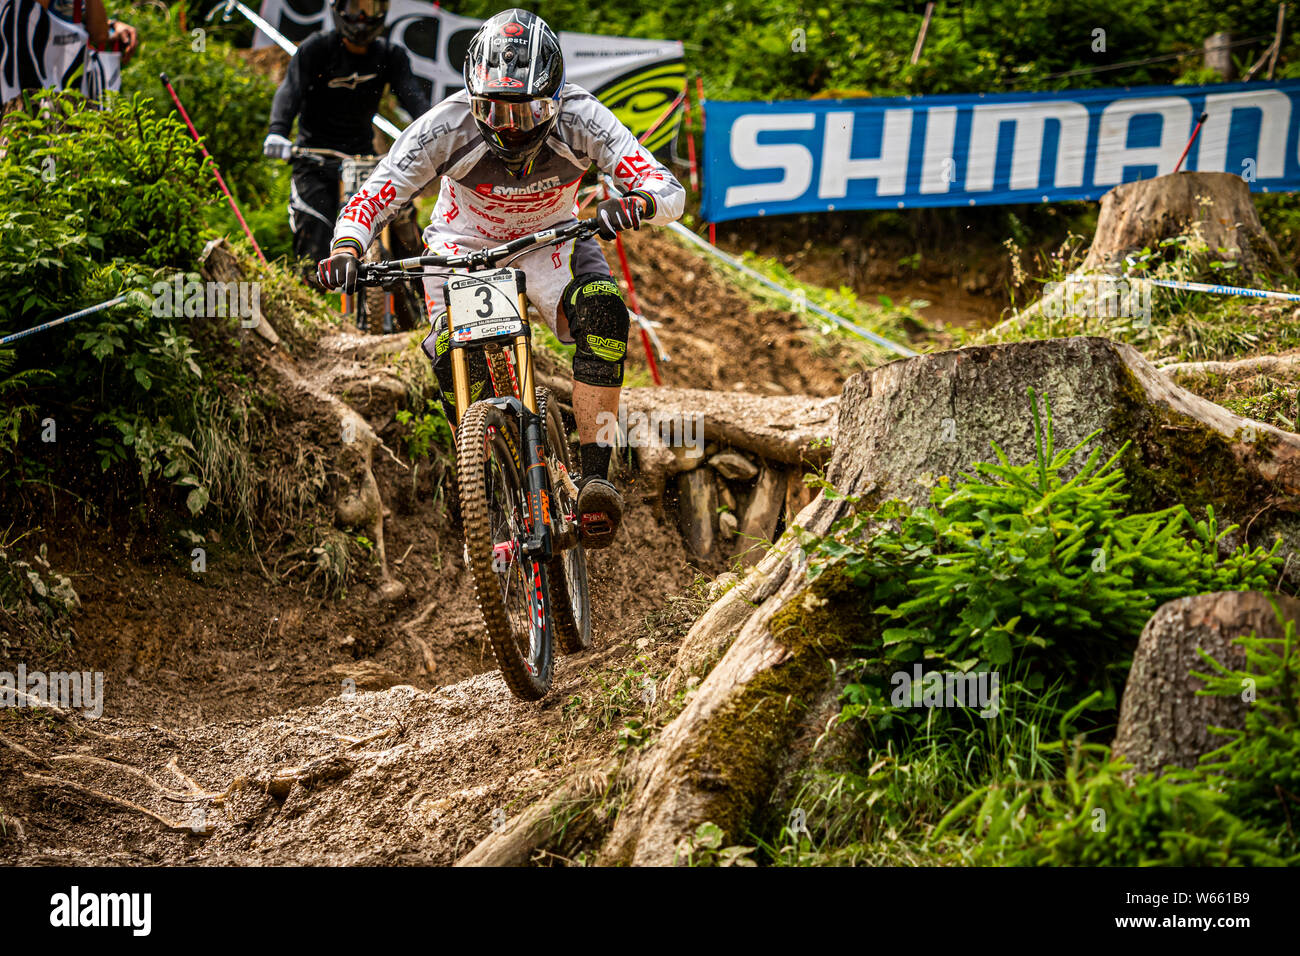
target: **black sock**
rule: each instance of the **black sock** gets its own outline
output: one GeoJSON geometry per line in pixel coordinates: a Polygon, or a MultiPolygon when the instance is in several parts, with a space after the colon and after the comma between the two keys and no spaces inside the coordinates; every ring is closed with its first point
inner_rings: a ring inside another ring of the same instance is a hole
{"type": "Polygon", "coordinates": [[[612,452],[612,446],[594,441],[593,443],[581,443],[579,447],[581,476],[583,477],[594,476],[607,479],[610,459],[612,452]]]}

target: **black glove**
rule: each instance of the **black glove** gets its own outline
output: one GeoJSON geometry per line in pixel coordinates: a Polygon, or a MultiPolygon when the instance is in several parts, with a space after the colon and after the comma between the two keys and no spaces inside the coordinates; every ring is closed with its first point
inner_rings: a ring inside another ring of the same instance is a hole
{"type": "Polygon", "coordinates": [[[638,196],[625,196],[616,198],[608,198],[599,203],[596,209],[596,216],[599,223],[598,234],[605,240],[613,240],[617,233],[627,229],[639,229],[644,209],[643,201],[638,196]]]}
{"type": "Polygon", "coordinates": [[[340,252],[318,262],[317,276],[320,283],[325,289],[339,289],[350,294],[355,292],[358,275],[358,260],[356,255],[350,252],[340,252]]]}

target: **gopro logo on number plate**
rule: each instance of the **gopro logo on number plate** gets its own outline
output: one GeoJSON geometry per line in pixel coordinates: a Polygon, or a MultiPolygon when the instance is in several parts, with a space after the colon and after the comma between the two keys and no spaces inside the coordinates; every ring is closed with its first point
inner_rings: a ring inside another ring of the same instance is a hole
{"type": "Polygon", "coordinates": [[[462,343],[520,334],[524,331],[524,318],[519,311],[519,272],[509,267],[491,272],[457,274],[447,280],[445,287],[452,321],[454,342],[462,343]]]}

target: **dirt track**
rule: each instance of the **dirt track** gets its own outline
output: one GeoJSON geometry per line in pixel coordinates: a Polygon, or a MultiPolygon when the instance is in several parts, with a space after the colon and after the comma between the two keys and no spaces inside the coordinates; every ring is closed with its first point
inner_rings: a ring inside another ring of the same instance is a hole
{"type": "MultiPolygon", "coordinates": [[[[631,490],[622,548],[590,556],[596,648],[559,664],[556,687],[541,705],[525,705],[508,696],[485,646],[460,543],[429,482],[381,458],[375,472],[385,501],[391,503],[384,530],[392,571],[408,588],[405,602],[380,602],[372,568],[339,601],[289,579],[273,582],[234,542],[216,543],[206,573],[196,573],[156,543],[133,541],[75,523],[43,532],[52,566],[71,577],[83,603],[70,652],[47,659],[27,648],[28,668],[104,671],[105,714],[92,737],[23,709],[0,711],[0,734],[29,753],[0,745],[0,861],[95,863],[450,863],[488,832],[494,820],[578,765],[597,766],[616,752],[623,719],[646,708],[627,675],[664,671],[675,639],[704,604],[683,598],[692,582],[722,569],[690,561],[672,517],[631,490]],[[212,837],[191,834],[187,793],[225,791],[239,778],[260,779],[333,755],[324,771],[292,790],[282,804],[257,786],[237,786],[211,810],[212,837]],[[339,696],[346,677],[361,691],[349,700],[339,696]],[[173,833],[143,810],[185,826],[173,833]]],[[[837,393],[851,357],[813,347],[797,316],[752,308],[752,300],[719,279],[702,261],[666,238],[637,235],[629,245],[646,312],[664,323],[661,334],[674,359],[664,370],[669,384],[724,389],[747,383],[755,392],[837,393]]],[[[286,440],[325,446],[309,402],[285,399],[297,422],[286,440]]],[[[318,380],[337,376],[352,359],[318,351],[297,359],[318,380]]]]}

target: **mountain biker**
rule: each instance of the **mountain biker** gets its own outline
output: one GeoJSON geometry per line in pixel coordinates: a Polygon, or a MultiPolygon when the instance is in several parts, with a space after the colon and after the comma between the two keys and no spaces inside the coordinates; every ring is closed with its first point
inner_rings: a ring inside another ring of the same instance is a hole
{"type": "MultiPolygon", "coordinates": [[[[430,99],[412,71],[407,51],[379,36],[384,28],[390,0],[331,0],[330,4],[335,30],[313,34],[300,45],[273,100],[269,133],[262,146],[266,156],[290,161],[294,144],[289,140],[295,118],[298,122],[297,146],[333,150],[353,155],[373,153],[371,121],[386,86],[391,86],[402,107],[414,118],[429,110],[430,99]]],[[[328,255],[339,203],[339,173],[337,164],[295,159],[288,211],[296,256],[313,263],[328,255]]]]}
{"type": "MultiPolygon", "coordinates": [[[[617,181],[628,194],[602,201],[597,208],[601,237],[611,240],[622,229],[672,222],[682,214],[686,194],[681,185],[590,92],[566,81],[558,37],[542,19],[527,11],[511,8],[488,19],[470,41],[463,70],[466,89],[447,97],[409,127],[338,219],[330,256],[319,263],[320,282],[330,288],[355,286],[358,259],[395,208],[429,183],[440,178],[442,189],[424,238],[432,254],[456,254],[490,247],[510,239],[574,221],[578,184],[593,162],[617,181]]],[[[622,498],[606,479],[612,448],[596,440],[600,413],[617,414],[629,325],[629,312],[594,237],[526,253],[511,264],[525,272],[527,296],[560,341],[578,343],[573,362],[573,405],[580,438],[580,481],[577,507],[586,547],[608,547],[622,519],[622,498]]],[[[432,329],[424,342],[440,387],[449,422],[455,425],[447,317],[441,308],[443,276],[424,279],[432,329]]],[[[470,365],[473,382],[481,381],[487,370],[470,365]]]]}

